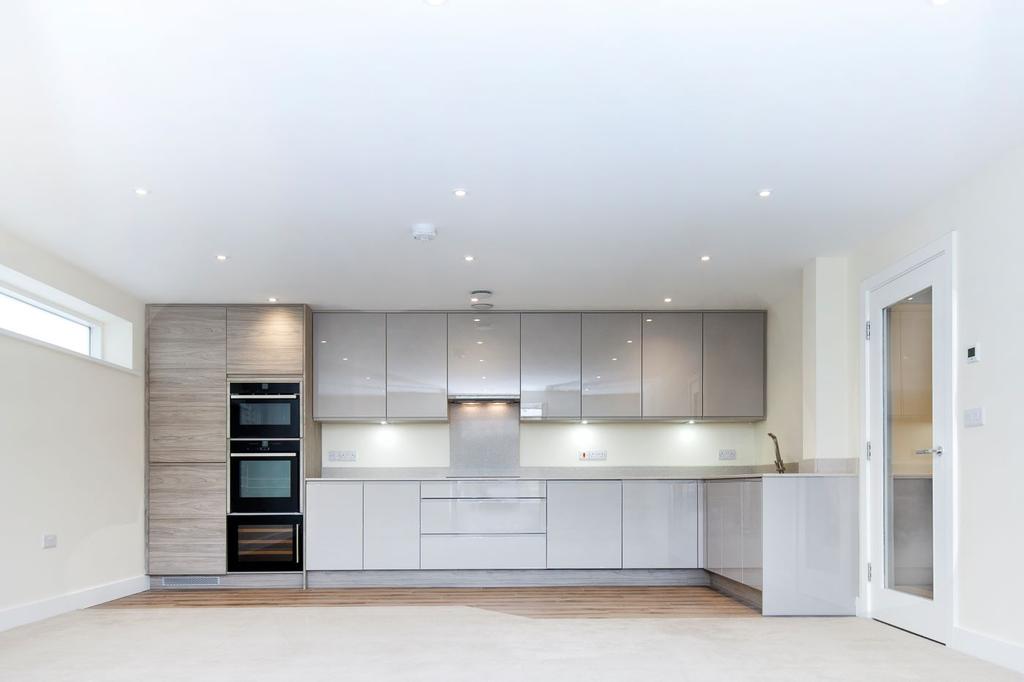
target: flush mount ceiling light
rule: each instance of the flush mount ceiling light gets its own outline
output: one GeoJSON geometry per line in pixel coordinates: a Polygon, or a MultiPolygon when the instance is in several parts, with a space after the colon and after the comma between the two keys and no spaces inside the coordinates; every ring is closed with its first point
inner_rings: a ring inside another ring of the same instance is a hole
{"type": "Polygon", "coordinates": [[[701,262],[707,262],[711,260],[711,258],[709,255],[705,255],[700,257],[701,262]]]}
{"type": "Polygon", "coordinates": [[[471,255],[467,255],[463,257],[466,262],[472,262],[474,259],[475,258],[471,255]]]}
{"type": "Polygon", "coordinates": [[[453,190],[453,195],[457,198],[463,198],[467,196],[467,190],[463,188],[457,188],[453,190]]]}
{"type": "Polygon", "coordinates": [[[279,300],[275,297],[270,297],[266,300],[271,303],[275,303],[279,300]]]}
{"type": "Polygon", "coordinates": [[[138,187],[134,189],[135,193],[135,194],[141,197],[147,196],[149,192],[146,188],[142,187],[138,187]]]}
{"type": "Polygon", "coordinates": [[[437,235],[437,228],[431,223],[415,223],[410,230],[413,238],[418,241],[432,241],[437,235]]]}
{"type": "Polygon", "coordinates": [[[767,188],[763,189],[758,192],[758,196],[762,198],[767,198],[771,196],[772,194],[772,190],[767,188]]]}

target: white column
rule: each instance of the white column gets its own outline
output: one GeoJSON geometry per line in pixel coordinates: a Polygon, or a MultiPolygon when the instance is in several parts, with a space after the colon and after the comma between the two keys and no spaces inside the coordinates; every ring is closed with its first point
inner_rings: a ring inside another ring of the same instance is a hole
{"type": "Polygon", "coordinates": [[[849,406],[853,393],[848,385],[848,362],[851,346],[847,318],[847,259],[840,257],[819,257],[808,263],[803,270],[803,456],[805,460],[847,458],[850,439],[849,406]]]}

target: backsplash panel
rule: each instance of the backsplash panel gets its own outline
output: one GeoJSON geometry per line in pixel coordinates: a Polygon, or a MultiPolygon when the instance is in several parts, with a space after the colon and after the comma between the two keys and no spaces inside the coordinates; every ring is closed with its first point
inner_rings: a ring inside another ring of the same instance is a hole
{"type": "MultiPolygon", "coordinates": [[[[526,467],[553,467],[696,466],[749,466],[769,463],[759,442],[759,432],[755,424],[728,424],[620,423],[578,424],[522,422],[520,426],[520,465],[526,467]],[[607,453],[607,460],[580,462],[580,450],[599,450],[607,453]],[[719,450],[736,450],[736,460],[719,461],[719,450]]],[[[450,463],[449,425],[445,423],[413,424],[357,424],[325,423],[322,427],[322,452],[324,467],[382,468],[399,467],[448,467],[450,463]],[[328,454],[332,453],[355,453],[355,461],[331,461],[328,454]]]]}

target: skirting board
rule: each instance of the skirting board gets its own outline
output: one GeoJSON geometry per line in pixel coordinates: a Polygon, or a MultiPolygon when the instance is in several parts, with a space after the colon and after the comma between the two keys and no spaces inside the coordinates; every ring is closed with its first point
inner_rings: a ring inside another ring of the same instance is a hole
{"type": "Polygon", "coordinates": [[[142,575],[73,592],[58,596],[0,610],[0,631],[39,621],[76,610],[85,608],[145,591],[150,588],[148,576],[142,575]]]}
{"type": "Polygon", "coordinates": [[[250,588],[254,589],[265,588],[301,588],[303,584],[302,573],[267,573],[231,574],[212,576],[219,579],[218,584],[214,585],[163,585],[163,576],[149,576],[149,589],[153,590],[200,589],[225,589],[250,588]]]}
{"type": "Polygon", "coordinates": [[[954,626],[949,647],[961,652],[1011,669],[1024,674],[1024,646],[996,638],[959,627],[954,626]]]}
{"type": "Polygon", "coordinates": [[[613,569],[609,570],[597,569],[576,570],[571,569],[518,570],[372,570],[350,571],[308,571],[307,578],[309,587],[500,587],[576,586],[709,586],[708,574],[702,569],[613,569]]]}
{"type": "Polygon", "coordinates": [[[717,591],[760,611],[762,607],[762,593],[761,591],[725,577],[713,573],[709,573],[710,579],[710,586],[717,591]]]}

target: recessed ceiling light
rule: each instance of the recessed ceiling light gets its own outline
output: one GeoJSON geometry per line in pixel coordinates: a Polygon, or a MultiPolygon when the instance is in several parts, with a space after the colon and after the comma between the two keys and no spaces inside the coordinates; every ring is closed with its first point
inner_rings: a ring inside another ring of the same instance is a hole
{"type": "Polygon", "coordinates": [[[485,360],[483,359],[479,359],[480,364],[481,363],[485,362],[485,360]]]}
{"type": "Polygon", "coordinates": [[[650,323],[654,321],[653,320],[652,318],[646,318],[645,321],[646,323],[650,323]]]}
{"type": "Polygon", "coordinates": [[[365,380],[369,381],[370,379],[371,381],[371,377],[367,376],[366,378],[365,376],[365,380]]]}
{"type": "Polygon", "coordinates": [[[767,198],[771,196],[773,190],[765,188],[767,189],[763,189],[758,192],[758,196],[762,198],[767,198]]]}
{"type": "Polygon", "coordinates": [[[148,194],[148,189],[147,189],[143,187],[136,187],[135,190],[136,195],[141,196],[147,196],[148,194]]]}
{"type": "Polygon", "coordinates": [[[471,297],[470,300],[470,302],[475,303],[479,302],[479,298],[475,297],[471,297]]]}
{"type": "Polygon", "coordinates": [[[634,343],[632,342],[634,341],[630,339],[626,341],[628,345],[629,344],[634,343]]]}
{"type": "Polygon", "coordinates": [[[383,425],[387,425],[387,421],[385,420],[383,420],[379,422],[381,423],[379,424],[383,425]]]}
{"type": "Polygon", "coordinates": [[[273,297],[269,297],[267,301],[271,303],[275,303],[279,300],[277,298],[273,297]]]}
{"type": "Polygon", "coordinates": [[[693,424],[695,424],[695,420],[689,420],[688,423],[692,425],[693,424]]]}
{"type": "Polygon", "coordinates": [[[483,345],[485,341],[479,340],[475,342],[477,343],[475,344],[479,345],[483,345]]]}
{"type": "Polygon", "coordinates": [[[327,342],[327,340],[321,340],[320,343],[322,344],[326,344],[327,342]]]}
{"type": "Polygon", "coordinates": [[[703,255],[705,256],[701,256],[700,260],[703,262],[707,262],[711,260],[711,257],[708,255],[703,255]]]}
{"type": "Polygon", "coordinates": [[[664,300],[665,303],[670,303],[672,302],[672,298],[668,297],[664,298],[664,300]]]}
{"type": "Polygon", "coordinates": [[[217,255],[216,258],[217,260],[222,262],[228,260],[228,256],[224,255],[217,255]]]}
{"type": "Polygon", "coordinates": [[[349,358],[347,357],[343,357],[342,360],[344,361],[348,361],[349,358]]]}
{"type": "Polygon", "coordinates": [[[589,423],[588,420],[583,420],[580,422],[584,425],[587,425],[589,423]]]}
{"type": "Polygon", "coordinates": [[[481,378],[482,380],[486,380],[487,378],[486,376],[482,376],[481,378]]]}
{"type": "Polygon", "coordinates": [[[453,190],[453,195],[458,198],[463,198],[467,196],[467,190],[463,188],[457,188],[453,190]]]}
{"type": "Polygon", "coordinates": [[[594,378],[599,379],[603,378],[600,376],[602,375],[598,375],[594,378]]]}
{"type": "Polygon", "coordinates": [[[473,318],[473,322],[478,323],[482,320],[479,318],[473,318]]]}
{"type": "Polygon", "coordinates": [[[475,258],[471,255],[466,255],[465,257],[464,255],[464,260],[468,262],[472,262],[474,259],[475,258]]]}
{"type": "Polygon", "coordinates": [[[616,361],[619,359],[616,357],[612,357],[611,359],[612,361],[616,361]]]}
{"type": "Polygon", "coordinates": [[[914,297],[912,296],[907,298],[908,301],[913,301],[914,299],[914,297]]]}

